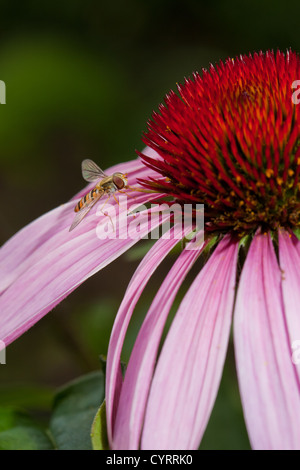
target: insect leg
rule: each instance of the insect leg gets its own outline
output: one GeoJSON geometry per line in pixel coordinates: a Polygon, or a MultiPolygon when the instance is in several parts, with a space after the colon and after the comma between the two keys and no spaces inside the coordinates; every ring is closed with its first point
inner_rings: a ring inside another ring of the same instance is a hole
{"type": "Polygon", "coordinates": [[[119,205],[119,202],[115,195],[115,193],[113,193],[113,196],[117,204],[119,205]]]}
{"type": "Polygon", "coordinates": [[[111,217],[108,213],[103,212],[103,209],[105,205],[108,201],[110,199],[111,193],[109,193],[107,198],[104,203],[100,209],[100,210],[103,214],[105,216],[109,217],[111,223],[113,228],[113,231],[115,231],[114,225],[111,217]]]}

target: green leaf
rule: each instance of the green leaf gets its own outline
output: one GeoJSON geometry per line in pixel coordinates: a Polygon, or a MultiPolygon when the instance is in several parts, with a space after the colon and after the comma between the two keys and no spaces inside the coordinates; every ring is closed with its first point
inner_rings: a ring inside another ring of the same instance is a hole
{"type": "Polygon", "coordinates": [[[49,450],[53,449],[53,445],[49,437],[44,429],[33,421],[30,416],[19,410],[12,407],[0,408],[0,450],[49,450]]]}
{"type": "Polygon", "coordinates": [[[104,399],[104,375],[102,371],[93,372],[71,382],[62,388],[57,394],[54,401],[54,410],[50,422],[50,431],[57,448],[64,450],[92,450],[90,434],[94,417],[100,405],[104,399]]]}
{"type": "Polygon", "coordinates": [[[107,434],[106,417],[106,404],[104,399],[102,404],[98,410],[94,419],[91,431],[91,435],[92,445],[94,450],[109,450],[109,446],[107,434]]]}

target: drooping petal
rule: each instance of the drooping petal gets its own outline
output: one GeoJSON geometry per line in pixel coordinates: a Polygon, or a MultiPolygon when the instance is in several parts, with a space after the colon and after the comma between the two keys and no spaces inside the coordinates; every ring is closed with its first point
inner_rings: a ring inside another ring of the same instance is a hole
{"type": "Polygon", "coordinates": [[[126,332],[133,312],[136,304],[149,280],[153,273],[165,257],[178,242],[173,235],[174,231],[172,228],[169,238],[160,238],[145,256],[139,265],[132,278],[126,292],[118,312],[116,316],[111,335],[108,349],[107,362],[106,389],[106,399],[107,421],[108,435],[111,446],[113,446],[113,438],[114,424],[120,391],[117,385],[120,381],[120,358],[126,332]]]}
{"type": "MultiPolygon", "coordinates": [[[[72,233],[68,231],[74,216],[74,209],[76,202],[95,185],[90,183],[69,202],[60,206],[36,219],[17,233],[2,246],[0,252],[0,293],[2,293],[15,279],[42,258],[45,253],[49,253],[63,243],[65,243],[86,231],[88,222],[91,222],[91,218],[86,218],[84,222],[72,233]]],[[[108,173],[118,171],[128,172],[129,176],[129,181],[131,185],[135,185],[137,177],[148,172],[145,168],[141,161],[137,159],[133,161],[118,165],[106,171],[108,173]]],[[[93,220],[93,227],[95,227],[99,220],[93,220]]],[[[114,204],[113,199],[110,203],[114,204]]]]}
{"type": "Polygon", "coordinates": [[[298,376],[299,392],[300,390],[300,317],[299,313],[300,297],[300,242],[294,234],[290,234],[284,231],[279,231],[279,251],[280,267],[282,271],[282,284],[283,300],[289,338],[290,349],[295,370],[298,376]]]}
{"type": "MultiPolygon", "coordinates": [[[[105,217],[101,211],[95,218],[96,206],[85,219],[72,233],[68,231],[74,216],[74,201],[62,205],[33,222],[18,233],[2,247],[0,253],[2,293],[0,300],[0,338],[6,345],[10,343],[23,333],[89,277],[101,269],[119,256],[137,242],[139,238],[105,238],[106,228],[112,221],[112,216],[119,216],[119,224],[126,228],[133,217],[128,217],[128,210],[117,204],[112,197],[105,208],[109,217],[105,217]]],[[[123,172],[129,171],[128,178],[130,185],[135,185],[136,178],[148,171],[139,160],[120,166],[123,172]]],[[[130,195],[134,204],[150,201],[153,195],[131,191],[130,195]]],[[[146,216],[141,225],[140,237],[149,232],[150,228],[146,216]]],[[[90,185],[84,190],[84,194],[89,189],[90,185]]],[[[125,195],[119,196],[126,199],[125,195]]]]}
{"type": "Polygon", "coordinates": [[[114,434],[113,445],[114,449],[138,449],[144,416],[146,402],[148,395],[159,344],[168,315],[177,293],[187,273],[200,253],[203,245],[194,250],[184,249],[172,267],[156,295],[141,327],[132,352],[127,368],[119,402],[114,434]]]}
{"type": "Polygon", "coordinates": [[[194,449],[198,447],[211,412],[216,397],[225,358],[229,336],[234,294],[237,255],[238,251],[238,244],[226,236],[219,244],[212,256],[197,276],[182,302],[169,331],[159,358],[148,400],[141,443],[142,449],[194,449]]]}
{"type": "Polygon", "coordinates": [[[234,327],[234,341],[238,376],[244,413],[250,441],[254,449],[300,449],[300,404],[299,387],[292,360],[281,289],[283,272],[279,268],[270,235],[257,234],[252,241],[242,272],[236,301],[234,327]]]}

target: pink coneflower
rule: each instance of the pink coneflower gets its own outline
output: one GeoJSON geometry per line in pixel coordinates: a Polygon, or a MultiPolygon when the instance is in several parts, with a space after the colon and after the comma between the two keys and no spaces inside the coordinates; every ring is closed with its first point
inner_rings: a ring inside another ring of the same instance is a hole
{"type": "MultiPolygon", "coordinates": [[[[174,236],[177,229],[175,221],[168,238],[160,238],[140,263],[129,285],[115,320],[107,356],[106,399],[108,438],[112,449],[194,449],[198,447],[206,427],[219,387],[233,316],[235,356],[244,414],[251,444],[254,449],[300,449],[300,368],[292,359],[294,343],[300,340],[300,273],[300,243],[295,235],[300,224],[300,120],[297,100],[293,99],[294,82],[300,78],[300,58],[290,51],[285,54],[269,52],[229,59],[178,86],[178,93],[171,92],[149,122],[144,141],[148,147],[138,160],[118,166],[111,170],[127,173],[129,185],[154,190],[169,204],[205,204],[204,242],[192,251],[187,243],[164,280],[145,318],[135,342],[124,378],[121,373],[120,357],[127,328],[136,303],[152,274],[178,241],[174,236]],[[170,309],[188,272],[205,250],[207,259],[182,300],[159,354],[160,343],[170,309]]],[[[1,257],[4,272],[1,277],[2,291],[0,321],[0,338],[7,344],[20,335],[86,279],[133,245],[137,239],[100,239],[94,235],[99,220],[92,211],[71,235],[68,230],[72,220],[73,201],[45,215],[21,231],[2,248],[1,257]]],[[[158,195],[132,192],[137,202],[146,203],[158,195]]],[[[131,218],[114,202],[113,207],[129,225],[131,218]]],[[[146,222],[141,228],[141,233],[147,233],[149,228],[146,222]]]]}

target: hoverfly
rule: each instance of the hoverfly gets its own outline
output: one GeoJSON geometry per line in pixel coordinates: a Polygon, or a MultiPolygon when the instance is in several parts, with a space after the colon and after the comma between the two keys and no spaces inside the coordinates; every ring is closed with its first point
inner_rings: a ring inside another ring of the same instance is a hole
{"type": "Polygon", "coordinates": [[[108,195],[108,198],[112,194],[123,189],[127,186],[127,179],[125,174],[118,172],[115,173],[111,176],[106,175],[98,166],[98,165],[89,159],[85,159],[82,163],[82,175],[85,180],[89,182],[93,182],[100,179],[100,180],[93,189],[88,192],[77,204],[73,210],[77,213],[69,230],[70,232],[77,226],[93,207],[97,201],[101,199],[104,194],[108,195]]]}

